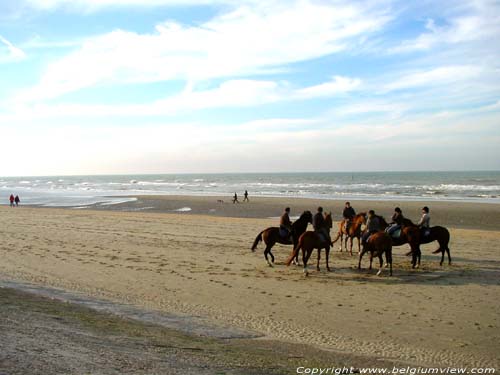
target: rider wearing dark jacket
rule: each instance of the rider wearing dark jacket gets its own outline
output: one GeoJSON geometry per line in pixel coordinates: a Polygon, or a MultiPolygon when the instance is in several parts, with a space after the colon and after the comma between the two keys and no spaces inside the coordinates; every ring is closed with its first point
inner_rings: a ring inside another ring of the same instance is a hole
{"type": "Polygon", "coordinates": [[[323,235],[328,242],[332,242],[330,237],[329,232],[326,227],[325,219],[323,213],[323,209],[322,207],[318,207],[317,213],[314,215],[313,220],[313,227],[315,232],[323,235]]]}
{"type": "Polygon", "coordinates": [[[366,229],[364,233],[363,232],[362,240],[363,244],[366,244],[366,242],[371,234],[378,232],[382,230],[381,222],[379,218],[379,216],[375,215],[375,214],[374,210],[370,210],[368,213],[368,218],[366,224],[366,229]]]}
{"type": "Polygon", "coordinates": [[[394,211],[394,213],[391,219],[391,221],[392,221],[390,225],[386,230],[386,232],[390,235],[391,235],[396,231],[401,228],[403,223],[404,217],[400,208],[396,207],[394,211]]]}

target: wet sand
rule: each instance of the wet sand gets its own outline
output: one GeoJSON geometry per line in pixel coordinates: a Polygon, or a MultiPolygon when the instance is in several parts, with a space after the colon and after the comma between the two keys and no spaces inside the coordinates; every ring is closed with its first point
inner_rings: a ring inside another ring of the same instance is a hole
{"type": "MultiPolygon", "coordinates": [[[[309,345],[338,353],[350,353],[374,359],[395,360],[425,366],[498,366],[500,344],[500,238],[498,208],[485,205],[483,214],[476,212],[477,205],[445,203],[432,204],[433,224],[449,226],[452,234],[451,249],[454,265],[439,267],[439,256],[430,254],[437,244],[423,245],[422,268],[410,270],[406,247],[395,248],[394,277],[378,277],[367,269],[367,258],[361,271],[356,270],[357,259],[335,249],[330,257],[334,272],[326,273],[322,259],[322,270],[304,279],[300,269],[282,265],[292,248],[278,244],[274,250],[276,264],[274,268],[267,267],[262,254],[262,243],[255,254],[250,251],[253,238],[266,227],[277,223],[266,216],[279,216],[284,202],[272,199],[240,204],[208,202],[212,198],[142,197],[132,206],[113,207],[115,211],[26,208],[0,208],[2,240],[0,247],[0,277],[81,292],[87,295],[135,305],[142,308],[198,317],[214,324],[224,324],[264,335],[268,339],[309,345]],[[163,206],[154,208],[163,212],[189,206],[191,211],[173,214],[145,212],[144,207],[152,206],[152,199],[161,199],[163,206]],[[485,221],[488,230],[473,229],[485,221]],[[455,212],[459,212],[464,221],[457,224],[455,212]],[[216,210],[200,216],[204,209],[211,210],[216,210]]],[[[292,214],[317,205],[318,201],[291,201],[292,214]]],[[[366,207],[390,213],[393,203],[373,202],[366,207]]],[[[400,204],[407,216],[414,209],[418,218],[420,202],[400,204]]],[[[339,203],[322,203],[326,210],[336,210],[339,203]]],[[[361,202],[352,202],[356,209],[364,209],[361,202]]]]}

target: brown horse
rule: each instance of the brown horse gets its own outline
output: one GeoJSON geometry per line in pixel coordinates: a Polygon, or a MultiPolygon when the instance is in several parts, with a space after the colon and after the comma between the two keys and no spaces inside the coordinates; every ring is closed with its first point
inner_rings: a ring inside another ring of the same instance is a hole
{"type": "MultiPolygon", "coordinates": [[[[251,248],[254,252],[260,240],[265,242],[266,246],[264,253],[265,258],[269,266],[273,266],[275,258],[271,251],[272,247],[277,243],[296,246],[298,242],[299,237],[306,231],[308,223],[312,223],[312,213],[309,211],[304,211],[302,215],[292,224],[292,235],[293,243],[288,238],[284,238],[280,235],[280,231],[279,227],[269,227],[258,234],[251,248]],[[271,263],[268,258],[268,253],[271,257],[271,263]]],[[[296,261],[298,262],[298,257],[296,257],[296,261]]]]}
{"type": "Polygon", "coordinates": [[[364,246],[362,251],[359,256],[358,270],[361,268],[361,261],[363,256],[366,252],[370,252],[370,266],[369,268],[371,271],[372,267],[373,257],[376,256],[379,258],[380,266],[378,273],[377,271],[377,275],[381,274],[383,266],[383,262],[382,255],[385,254],[386,264],[390,266],[390,276],[392,276],[392,240],[389,234],[383,231],[379,231],[371,235],[364,246]]]}
{"type": "Polygon", "coordinates": [[[366,213],[361,213],[355,216],[352,220],[348,230],[346,230],[345,220],[342,220],[339,224],[339,229],[336,238],[332,242],[332,247],[335,242],[340,238],[340,252],[344,251],[343,250],[342,245],[343,239],[344,234],[345,236],[345,248],[347,252],[347,241],[350,240],[350,254],[352,257],[353,238],[357,238],[358,246],[358,253],[362,252],[361,251],[360,243],[361,231],[361,227],[366,221],[366,213]]]}
{"type": "MultiPolygon", "coordinates": [[[[409,244],[411,251],[405,255],[412,255],[412,268],[418,268],[420,265],[421,254],[420,247],[420,231],[418,227],[413,224],[410,226],[408,222],[412,223],[407,219],[403,219],[403,224],[401,228],[401,235],[397,238],[391,237],[393,246],[400,246],[404,244],[409,244]]],[[[381,225],[383,229],[387,228],[389,225],[382,216],[377,216],[380,220],[381,225]]]]}
{"type": "MultiPolygon", "coordinates": [[[[297,257],[300,250],[302,248],[303,262],[303,271],[306,276],[308,275],[307,264],[313,250],[318,248],[317,267],[317,271],[321,270],[319,266],[321,249],[325,249],[326,257],[326,267],[328,271],[331,271],[329,264],[330,243],[328,239],[321,238],[319,234],[313,231],[307,231],[300,236],[298,243],[294,248],[293,252],[287,260],[285,265],[289,266],[293,259],[297,257]]],[[[329,233],[332,226],[332,217],[331,212],[325,215],[325,228],[329,233]]]]}
{"type": "MultiPolygon", "coordinates": [[[[428,233],[426,236],[425,229],[420,228],[409,219],[404,219],[403,224],[409,227],[417,228],[420,232],[420,244],[425,244],[437,241],[440,247],[432,253],[435,254],[441,252],[441,257],[440,266],[442,266],[444,261],[445,253],[446,252],[448,257],[449,265],[452,263],[450,253],[449,244],[450,238],[450,234],[446,227],[439,226],[435,226],[428,229],[428,233]]],[[[420,264],[420,254],[418,260],[418,264],[420,264]]],[[[409,255],[410,253],[406,254],[409,255]]]]}

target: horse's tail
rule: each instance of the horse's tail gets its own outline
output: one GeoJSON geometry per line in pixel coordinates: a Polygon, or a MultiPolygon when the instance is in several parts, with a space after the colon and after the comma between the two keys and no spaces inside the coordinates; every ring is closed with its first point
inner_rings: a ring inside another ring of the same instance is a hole
{"type": "Polygon", "coordinates": [[[258,243],[262,241],[262,235],[264,231],[263,231],[259,233],[255,239],[251,248],[252,252],[253,250],[254,252],[257,247],[258,243]]]}
{"type": "Polygon", "coordinates": [[[341,231],[338,231],[336,238],[332,240],[331,245],[333,246],[334,243],[337,242],[341,235],[341,231]]]}
{"type": "Polygon", "coordinates": [[[292,253],[289,257],[285,263],[287,267],[288,266],[289,266],[294,258],[297,256],[302,246],[303,240],[303,236],[301,236],[298,241],[297,245],[294,249],[292,253]]]}

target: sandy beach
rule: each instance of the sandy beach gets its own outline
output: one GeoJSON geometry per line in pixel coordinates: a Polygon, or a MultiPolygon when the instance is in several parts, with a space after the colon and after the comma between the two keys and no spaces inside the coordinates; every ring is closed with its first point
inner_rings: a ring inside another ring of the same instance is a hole
{"type": "MultiPolygon", "coordinates": [[[[250,247],[256,235],[265,228],[276,224],[284,205],[290,205],[293,215],[320,205],[334,212],[334,219],[339,219],[343,202],[300,199],[291,201],[274,198],[251,199],[250,203],[232,204],[226,196],[221,204],[215,197],[138,197],[137,201],[113,206],[97,206],[92,209],[54,209],[23,207],[16,208],[0,207],[2,241],[0,245],[0,278],[59,288],[154,310],[199,317],[212,324],[228,325],[264,335],[264,339],[303,344],[342,353],[351,353],[374,359],[396,360],[420,366],[453,366],[498,367],[500,343],[500,207],[496,205],[465,203],[433,202],[431,206],[432,224],[450,227],[453,265],[438,266],[440,256],[431,254],[437,244],[423,245],[422,268],[410,270],[406,247],[395,248],[394,277],[377,277],[374,271],[367,271],[368,259],[364,261],[362,271],[356,270],[357,258],[338,252],[337,245],[331,255],[332,272],[326,273],[323,260],[321,272],[313,271],[306,279],[299,268],[283,266],[292,247],[279,245],[275,246],[276,266],[270,269],[264,261],[262,243],[254,254],[250,247]]],[[[358,211],[372,209],[387,217],[398,204],[407,216],[416,220],[420,213],[421,202],[369,202],[357,201],[352,203],[358,211]]]]}

